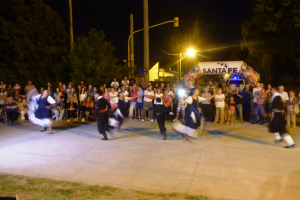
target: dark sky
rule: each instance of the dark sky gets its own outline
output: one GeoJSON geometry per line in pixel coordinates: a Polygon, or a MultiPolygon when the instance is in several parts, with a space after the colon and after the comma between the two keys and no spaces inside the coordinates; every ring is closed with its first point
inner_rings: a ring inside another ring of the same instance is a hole
{"type": "MultiPolygon", "coordinates": [[[[172,53],[179,53],[180,50],[191,44],[195,45],[198,49],[205,50],[213,48],[218,48],[230,45],[238,45],[241,31],[240,26],[243,22],[252,16],[252,0],[231,0],[227,1],[223,0],[149,0],[149,26],[166,21],[171,20],[175,17],[180,17],[180,27],[175,29],[172,23],[150,29],[150,61],[159,61],[162,59],[168,59],[170,56],[162,52],[159,48],[172,53]]],[[[129,34],[130,18],[130,13],[134,13],[134,30],[143,29],[143,0],[72,0],[73,4],[73,12],[74,38],[86,34],[92,28],[99,30],[103,30],[106,35],[106,39],[111,41],[116,50],[114,54],[120,60],[127,59],[127,42],[129,34]]],[[[44,0],[44,2],[54,8],[58,14],[62,17],[66,25],[66,29],[69,33],[69,5],[68,0],[44,0]]],[[[137,61],[143,61],[143,32],[135,33],[135,57],[137,61]]],[[[219,60],[228,58],[232,50],[228,50],[216,51],[212,54],[203,52],[203,56],[207,54],[210,56],[209,60],[219,60]]]]}

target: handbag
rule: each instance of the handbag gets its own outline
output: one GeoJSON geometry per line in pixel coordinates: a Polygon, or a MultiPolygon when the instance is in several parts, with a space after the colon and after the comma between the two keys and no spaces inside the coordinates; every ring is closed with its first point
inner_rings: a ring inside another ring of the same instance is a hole
{"type": "Polygon", "coordinates": [[[295,104],[294,107],[294,113],[297,114],[299,113],[299,104],[295,104]]]}

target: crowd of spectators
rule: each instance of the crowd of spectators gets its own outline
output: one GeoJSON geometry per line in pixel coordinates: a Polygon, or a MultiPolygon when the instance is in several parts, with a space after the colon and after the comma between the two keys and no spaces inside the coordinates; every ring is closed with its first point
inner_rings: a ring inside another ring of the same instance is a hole
{"type": "MultiPolygon", "coordinates": [[[[161,97],[162,103],[167,109],[166,119],[170,121],[183,119],[185,107],[184,101],[187,96],[189,88],[196,87],[193,83],[189,82],[188,87],[183,87],[179,84],[175,85],[160,83],[145,82],[143,76],[138,83],[133,75],[128,81],[126,76],[119,82],[116,78],[108,85],[104,84],[99,87],[84,84],[82,80],[79,85],[75,86],[70,81],[67,85],[60,82],[55,87],[49,82],[46,87],[50,94],[56,101],[57,105],[53,110],[53,119],[58,121],[67,120],[79,120],[83,121],[97,119],[94,94],[101,90],[104,98],[110,102],[112,111],[118,107],[118,98],[122,92],[123,97],[132,97],[125,99],[125,102],[127,110],[126,117],[131,119],[143,121],[147,120],[151,121],[155,121],[155,113],[147,109],[157,104],[156,99],[161,97]],[[168,115],[171,111],[175,115],[168,115]]],[[[201,111],[206,122],[234,124],[237,117],[242,124],[244,121],[250,121],[250,116],[252,116],[252,124],[258,123],[263,124],[269,121],[271,116],[271,109],[272,97],[270,84],[265,88],[262,83],[247,83],[242,89],[237,85],[235,89],[230,91],[228,86],[220,85],[216,88],[210,80],[208,85],[202,89],[201,97],[208,97],[215,95],[213,99],[200,102],[201,111]]],[[[4,113],[11,122],[28,120],[28,105],[26,98],[30,91],[36,88],[30,80],[24,89],[18,84],[6,86],[1,80],[0,85],[0,118],[4,113]]],[[[283,86],[280,86],[278,91],[285,106],[285,112],[288,126],[295,127],[298,101],[294,91],[290,91],[289,95],[284,90],[283,86]]],[[[43,92],[45,87],[38,88],[39,93],[43,92]]]]}

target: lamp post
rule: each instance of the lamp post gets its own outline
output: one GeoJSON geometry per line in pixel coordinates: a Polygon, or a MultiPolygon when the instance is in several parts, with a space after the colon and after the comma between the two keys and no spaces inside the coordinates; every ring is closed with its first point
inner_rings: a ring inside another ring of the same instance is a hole
{"type": "MultiPolygon", "coordinates": [[[[178,82],[181,83],[181,66],[182,54],[181,52],[178,54],[169,54],[172,55],[179,55],[180,57],[179,69],[178,80],[179,78],[178,82]]],[[[194,57],[196,55],[196,51],[192,48],[189,48],[186,53],[186,56],[190,57],[194,57]]]]}

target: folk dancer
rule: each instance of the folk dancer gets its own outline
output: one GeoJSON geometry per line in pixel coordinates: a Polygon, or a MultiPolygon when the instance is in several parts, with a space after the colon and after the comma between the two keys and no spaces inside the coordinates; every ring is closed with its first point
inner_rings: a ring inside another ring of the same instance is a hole
{"type": "Polygon", "coordinates": [[[286,129],[286,125],[283,112],[284,108],[284,105],[280,96],[276,88],[272,88],[271,91],[272,95],[272,99],[273,99],[271,107],[272,111],[272,117],[271,121],[269,125],[270,132],[274,134],[276,138],[275,142],[282,142],[282,137],[285,139],[288,144],[288,145],[283,148],[294,148],[295,146],[294,142],[290,135],[288,134],[286,129]]]}
{"type": "Polygon", "coordinates": [[[108,138],[106,132],[107,130],[108,132],[108,110],[112,109],[111,108],[111,106],[109,103],[102,95],[102,91],[98,91],[96,95],[97,100],[96,104],[97,114],[97,123],[99,134],[102,134],[103,136],[104,137],[100,139],[103,140],[108,140],[108,138]]]}

